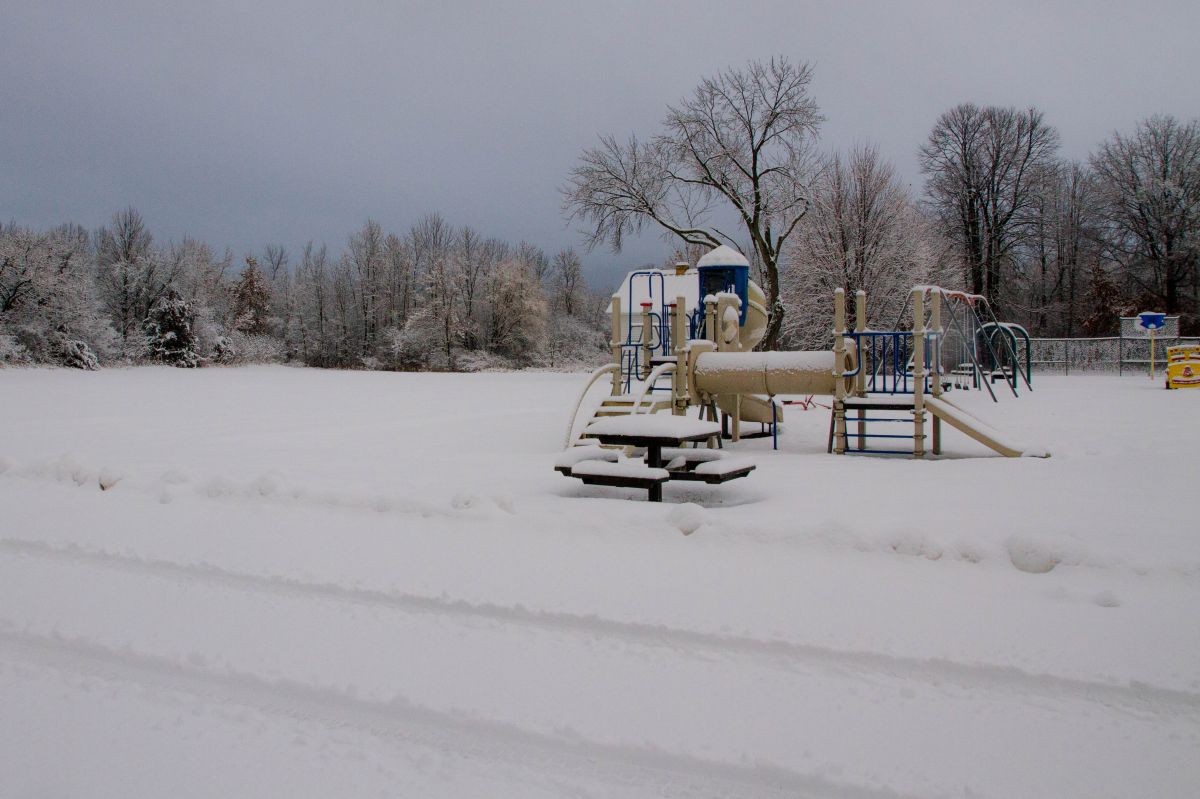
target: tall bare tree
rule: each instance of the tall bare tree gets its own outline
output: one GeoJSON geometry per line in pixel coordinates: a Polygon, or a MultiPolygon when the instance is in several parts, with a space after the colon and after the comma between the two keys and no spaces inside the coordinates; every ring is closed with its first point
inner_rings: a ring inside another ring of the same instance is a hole
{"type": "Polygon", "coordinates": [[[739,248],[747,240],[764,273],[771,315],[762,347],[775,348],[785,313],[780,298],[780,259],[783,248],[809,208],[809,185],[814,170],[813,147],[822,117],[809,91],[812,75],[811,65],[777,57],[703,79],[691,95],[668,109],[662,132],[646,143],[632,136],[623,144],[611,135],[601,137],[599,146],[584,150],[564,189],[564,209],[571,219],[589,224],[589,247],[605,242],[618,252],[625,238],[650,226],[690,244],[716,245],[727,242],[739,248]],[[716,227],[722,211],[735,217],[739,234],[716,227]]]}
{"type": "Polygon", "coordinates": [[[1053,159],[1058,146],[1058,132],[1044,121],[1043,113],[1034,108],[1022,110],[964,103],[942,114],[919,152],[920,168],[928,177],[925,190],[946,234],[958,244],[970,290],[987,297],[994,305],[1003,302],[1003,269],[1027,222],[1026,216],[1034,197],[1034,174],[1053,159]]]}
{"type": "Polygon", "coordinates": [[[1023,304],[1027,315],[1023,320],[1034,334],[1046,336],[1075,335],[1082,318],[1084,296],[1099,256],[1095,242],[1096,213],[1092,175],[1085,165],[1078,162],[1056,162],[1037,172],[1028,222],[1028,228],[1018,261],[1020,265],[1024,284],[1023,304]]]}
{"type": "Polygon", "coordinates": [[[935,251],[926,222],[892,164],[882,159],[874,145],[858,145],[845,157],[833,155],[814,186],[812,206],[787,251],[789,261],[804,264],[804,269],[789,269],[784,278],[784,295],[790,314],[786,328],[791,343],[804,347],[829,345],[829,301],[834,290],[841,287],[849,295],[860,289],[867,291],[869,318],[877,324],[891,324],[911,287],[928,278],[933,267],[935,251]]]}
{"type": "Polygon", "coordinates": [[[581,260],[572,247],[557,252],[553,260],[553,293],[555,306],[568,316],[574,316],[582,310],[582,296],[585,290],[581,260]]]}
{"type": "Polygon", "coordinates": [[[1115,133],[1090,160],[1096,174],[1104,218],[1103,235],[1107,254],[1118,263],[1123,273],[1146,299],[1159,302],[1167,313],[1197,312],[1195,294],[1189,299],[1185,293],[1186,287],[1196,289],[1200,238],[1200,120],[1183,123],[1171,116],[1156,116],[1139,123],[1131,136],[1115,133]]]}

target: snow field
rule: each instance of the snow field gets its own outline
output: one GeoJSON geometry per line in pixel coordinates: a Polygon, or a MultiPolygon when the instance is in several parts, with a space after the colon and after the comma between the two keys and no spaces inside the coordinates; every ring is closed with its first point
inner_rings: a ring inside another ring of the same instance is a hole
{"type": "Polygon", "coordinates": [[[0,404],[8,410],[0,444],[0,494],[7,510],[0,547],[0,708],[0,795],[83,792],[92,795],[438,795],[1189,796],[1200,774],[1200,631],[1195,624],[1200,552],[1186,508],[1199,398],[1125,378],[1040,379],[1032,396],[967,406],[997,427],[1054,452],[1048,461],[996,459],[951,429],[943,437],[954,458],[929,462],[825,456],[827,412],[790,409],[782,453],[760,440],[741,444],[759,468],[736,485],[667,487],[663,506],[628,500],[645,492],[582,486],[551,471],[564,419],[582,376],[545,374],[395,375],[267,368],[181,372],[165,369],[0,372],[0,404]]]}

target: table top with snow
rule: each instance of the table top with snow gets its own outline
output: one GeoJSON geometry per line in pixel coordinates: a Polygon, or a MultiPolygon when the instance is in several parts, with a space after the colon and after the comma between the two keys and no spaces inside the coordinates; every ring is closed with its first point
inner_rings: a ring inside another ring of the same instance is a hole
{"type": "Polygon", "coordinates": [[[606,437],[636,438],[649,440],[660,439],[667,442],[679,442],[698,439],[702,440],[720,433],[720,424],[685,416],[675,416],[668,413],[656,413],[602,418],[591,423],[586,427],[585,435],[602,439],[606,437]]]}
{"type": "Polygon", "coordinates": [[[224,369],[0,370],[0,796],[557,796],[1194,797],[1200,776],[1200,542],[1191,497],[1200,443],[1200,391],[1166,391],[1145,377],[1034,377],[1035,392],[994,404],[982,393],[952,391],[953,401],[1006,433],[1054,452],[1049,460],[1001,458],[946,426],[942,460],[827,456],[828,410],[789,408],[777,453],[767,438],[727,445],[731,457],[752,457],[756,477],[719,486],[669,481],[661,504],[626,501],[645,491],[584,485],[552,471],[582,376],[544,373],[408,374],[252,367],[224,369]]]}

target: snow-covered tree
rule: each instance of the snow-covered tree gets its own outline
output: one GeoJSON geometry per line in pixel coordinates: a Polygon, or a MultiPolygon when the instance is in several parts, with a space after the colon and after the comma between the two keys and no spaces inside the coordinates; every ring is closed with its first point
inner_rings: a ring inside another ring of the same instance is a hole
{"type": "Polygon", "coordinates": [[[197,349],[197,341],[193,331],[195,315],[189,303],[173,289],[168,289],[152,306],[144,324],[147,348],[151,357],[156,360],[179,367],[192,368],[200,366],[200,358],[197,349]]]}
{"type": "Polygon", "coordinates": [[[498,265],[491,275],[487,289],[490,308],[489,348],[493,351],[522,363],[528,363],[542,345],[547,318],[547,303],[539,282],[525,265],[511,260],[498,265]]]}
{"type": "Polygon", "coordinates": [[[262,335],[268,332],[270,320],[270,290],[255,258],[249,255],[245,260],[245,267],[233,289],[233,320],[230,329],[249,335],[262,335]]]}
{"type": "Polygon", "coordinates": [[[1143,300],[1157,304],[1166,313],[1200,314],[1196,305],[1200,264],[1200,119],[1184,123],[1171,116],[1156,116],[1140,122],[1130,136],[1115,132],[1091,158],[1103,217],[1102,235],[1107,253],[1143,300]]]}
{"type": "Polygon", "coordinates": [[[829,346],[833,295],[836,288],[844,289],[850,302],[858,289],[867,291],[869,321],[878,328],[892,326],[912,286],[927,280],[934,265],[935,249],[924,218],[891,163],[883,160],[875,147],[862,145],[854,147],[848,156],[833,155],[814,187],[811,208],[788,249],[789,268],[785,272],[784,296],[788,311],[787,339],[791,345],[806,348],[829,346]]]}
{"type": "Polygon", "coordinates": [[[14,347],[34,361],[55,362],[90,368],[91,360],[110,357],[115,351],[116,336],[95,298],[89,237],[81,228],[67,225],[43,234],[21,227],[0,227],[0,335],[9,337],[14,347]],[[91,359],[76,355],[85,352],[93,354],[91,359]]]}

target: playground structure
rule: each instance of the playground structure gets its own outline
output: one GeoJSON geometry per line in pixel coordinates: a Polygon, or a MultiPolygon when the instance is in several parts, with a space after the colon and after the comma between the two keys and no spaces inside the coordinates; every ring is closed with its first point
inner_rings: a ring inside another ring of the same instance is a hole
{"type": "Polygon", "coordinates": [[[945,397],[950,388],[984,390],[995,400],[997,383],[1014,395],[1031,388],[1029,336],[1022,327],[997,320],[983,297],[931,286],[914,287],[901,315],[911,317],[910,327],[881,331],[867,327],[865,292],[857,292],[854,330],[846,328],[846,297],[840,288],[834,294],[833,345],[829,350],[786,352],[753,351],[765,332],[768,315],[764,293],[749,277],[749,262],[733,249],[722,245],[701,258],[694,269],[679,263],[672,272],[650,269],[630,272],[610,304],[612,362],[594,371],[580,395],[568,429],[567,446],[596,446],[586,429],[595,421],[658,412],[684,417],[693,406],[710,422],[720,421],[721,435],[708,438],[708,447],[720,447],[720,439],[770,435],[776,441],[784,416],[782,397],[823,395],[832,397],[828,449],[832,453],[940,454],[942,421],[1009,458],[1046,453],[1015,443],[945,397]],[[610,392],[581,426],[578,417],[593,384],[608,379],[610,392]],[[903,449],[868,446],[869,442],[912,441],[903,449]],[[744,432],[743,424],[759,426],[744,432]]]}
{"type": "Polygon", "coordinates": [[[1166,384],[1166,389],[1195,388],[1200,388],[1200,346],[1194,345],[1181,345],[1168,348],[1167,353],[1168,358],[1166,384]]]}

